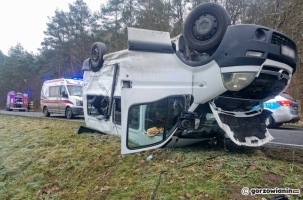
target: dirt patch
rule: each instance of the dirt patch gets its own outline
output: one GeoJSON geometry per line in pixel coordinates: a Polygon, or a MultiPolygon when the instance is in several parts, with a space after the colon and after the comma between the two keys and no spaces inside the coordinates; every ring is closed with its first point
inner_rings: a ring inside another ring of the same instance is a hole
{"type": "Polygon", "coordinates": [[[228,199],[233,200],[249,200],[260,199],[260,196],[256,197],[258,196],[252,196],[250,195],[246,196],[241,194],[241,192],[242,188],[238,186],[230,186],[231,190],[230,189],[230,194],[228,199]]]}
{"type": "Polygon", "coordinates": [[[264,147],[260,150],[264,153],[264,155],[272,159],[277,160],[288,162],[303,163],[303,150],[297,149],[293,149],[278,147],[264,147]]]}
{"type": "Polygon", "coordinates": [[[282,181],[280,176],[276,174],[269,172],[262,174],[262,178],[265,180],[266,184],[267,187],[271,187],[273,188],[279,185],[281,185],[282,181]]]}

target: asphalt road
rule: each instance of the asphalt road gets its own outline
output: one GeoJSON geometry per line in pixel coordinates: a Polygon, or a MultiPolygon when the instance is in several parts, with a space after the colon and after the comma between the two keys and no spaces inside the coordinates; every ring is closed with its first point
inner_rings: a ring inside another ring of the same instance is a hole
{"type": "MultiPolygon", "coordinates": [[[[281,128],[275,129],[268,129],[271,134],[275,139],[268,144],[266,145],[272,145],[285,147],[303,149],[303,128],[301,128],[279,127],[281,128]]],[[[49,117],[44,117],[43,113],[41,112],[26,112],[12,111],[8,111],[0,110],[0,113],[3,114],[17,115],[33,117],[48,118],[53,119],[64,120],[68,120],[62,115],[57,114],[57,115],[53,114],[49,117]]],[[[84,122],[84,117],[82,116],[77,116],[73,119],[70,119],[73,121],[84,122]]]]}
{"type": "MultiPolygon", "coordinates": [[[[35,117],[42,118],[46,118],[62,120],[67,120],[63,114],[62,115],[58,114],[51,114],[51,116],[49,117],[44,117],[43,113],[41,112],[30,112],[14,111],[8,111],[0,110],[0,114],[18,115],[22,116],[35,117]]],[[[72,121],[84,122],[84,116],[75,116],[75,118],[73,119],[69,119],[72,121]]]]}
{"type": "Polygon", "coordinates": [[[269,143],[272,145],[277,145],[287,147],[291,147],[296,148],[303,149],[303,128],[297,128],[283,127],[279,127],[281,128],[273,129],[269,129],[269,131],[271,134],[275,139],[269,143]]]}

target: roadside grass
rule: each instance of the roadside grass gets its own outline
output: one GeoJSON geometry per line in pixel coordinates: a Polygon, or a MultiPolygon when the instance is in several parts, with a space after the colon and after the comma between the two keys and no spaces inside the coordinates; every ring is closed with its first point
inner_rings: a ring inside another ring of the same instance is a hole
{"type": "Polygon", "coordinates": [[[283,124],[284,127],[297,128],[303,128],[303,120],[301,120],[295,123],[289,123],[283,124]]]}
{"type": "MultiPolygon", "coordinates": [[[[275,195],[266,195],[244,196],[240,194],[243,187],[256,188],[265,188],[286,187],[303,189],[303,152],[296,150],[269,148],[250,149],[238,148],[228,151],[223,149],[210,147],[206,145],[197,145],[189,147],[171,149],[167,148],[128,155],[120,155],[120,139],[114,136],[98,134],[77,134],[77,129],[85,123],[76,122],[2,115],[0,113],[0,199],[108,199],[258,199],[265,197],[270,197],[275,195]],[[152,154],[154,159],[147,162],[146,158],[152,154]]],[[[289,196],[290,200],[303,198],[302,193],[301,196],[289,196]]]]}

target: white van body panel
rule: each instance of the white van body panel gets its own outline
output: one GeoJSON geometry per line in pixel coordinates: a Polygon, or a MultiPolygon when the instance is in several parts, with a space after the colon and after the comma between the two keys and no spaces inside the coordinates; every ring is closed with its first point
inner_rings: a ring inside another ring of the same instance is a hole
{"type": "MultiPolygon", "coordinates": [[[[114,64],[119,62],[119,71],[116,82],[116,87],[114,93],[115,97],[122,97],[122,125],[112,124],[112,117],[106,121],[100,120],[93,116],[85,115],[85,121],[87,126],[95,130],[108,134],[112,134],[121,136],[121,153],[132,153],[142,151],[143,149],[129,150],[126,146],[127,137],[126,133],[127,121],[129,107],[134,104],[144,102],[152,102],[171,95],[180,95],[189,94],[194,96],[194,103],[198,104],[202,104],[211,100],[226,91],[221,76],[221,70],[214,60],[203,66],[194,68],[190,67],[179,61],[174,54],[164,54],[149,52],[137,52],[125,50],[104,56],[105,62],[99,72],[84,71],[84,82],[83,99],[84,105],[88,104],[87,103],[86,95],[96,95],[109,96],[113,80],[114,64]],[[131,82],[131,88],[123,88],[122,81],[127,81],[131,82]]],[[[168,146],[183,146],[199,142],[206,139],[177,139],[172,133],[166,140],[168,146]]],[[[250,71],[260,72],[260,66],[251,66],[250,71]]],[[[162,147],[163,143],[153,146],[144,149],[145,150],[162,147]]],[[[219,126],[228,133],[230,133],[229,126],[219,126]]],[[[230,68],[228,72],[239,71],[239,67],[230,68]]],[[[226,137],[235,140],[232,134],[227,134],[226,137]]],[[[87,108],[88,107],[84,106],[84,113],[88,113],[87,108]]],[[[269,134],[268,141],[272,138],[269,134]]],[[[252,146],[248,141],[247,146],[252,146]]],[[[137,140],[142,140],[143,138],[137,140]]]]}
{"type": "MultiPolygon", "coordinates": [[[[164,133],[151,137],[147,135],[148,124],[147,107],[155,102],[171,98],[184,96],[185,100],[189,95],[192,101],[186,111],[196,112],[201,105],[209,105],[207,113],[207,121],[212,122],[216,121],[220,130],[224,132],[224,137],[230,139],[238,145],[249,146],[253,147],[262,145],[267,143],[273,139],[266,128],[262,127],[262,119],[257,117],[262,111],[255,112],[251,110],[235,112],[228,112],[236,118],[247,119],[247,123],[257,120],[264,138],[260,138],[232,131],[231,125],[223,122],[220,116],[226,114],[222,109],[214,106],[211,102],[218,98],[224,93],[228,91],[225,87],[223,77],[226,74],[239,73],[251,73],[254,75],[253,79],[259,77],[265,65],[273,66],[272,68],[282,68],[291,73],[291,67],[279,62],[273,61],[266,59],[264,63],[260,65],[243,65],[222,67],[214,60],[200,66],[190,66],[181,61],[176,53],[147,51],[141,50],[128,50],[137,47],[129,47],[129,49],[116,52],[104,55],[104,62],[100,70],[96,72],[91,71],[89,67],[84,68],[83,100],[85,121],[87,127],[104,133],[117,135],[121,137],[121,154],[132,153],[167,146],[182,146],[199,142],[205,140],[205,138],[187,136],[186,130],[184,137],[178,137],[182,134],[177,126],[164,133]],[[104,99],[98,103],[100,104],[107,100],[114,105],[105,108],[110,112],[104,114],[102,110],[94,111],[92,104],[94,97],[104,99]],[[137,113],[141,122],[137,128],[130,127],[131,110],[138,106],[139,110],[137,113]],[[120,122],[115,122],[115,112],[122,118],[120,122]],[[119,102],[121,109],[115,110],[115,102],[119,102]],[[131,146],[134,141],[135,146],[131,146]]],[[[142,42],[149,45],[159,45],[165,47],[172,45],[168,33],[130,28],[128,28],[129,44],[133,40],[139,44],[142,42]]],[[[235,98],[235,101],[249,100],[251,99],[235,98]]],[[[241,123],[238,127],[242,128],[246,123],[241,123]]],[[[194,136],[204,135],[203,131],[194,136]]],[[[223,97],[230,100],[234,98],[223,97]]],[[[139,47],[144,49],[144,45],[139,47]]]]}

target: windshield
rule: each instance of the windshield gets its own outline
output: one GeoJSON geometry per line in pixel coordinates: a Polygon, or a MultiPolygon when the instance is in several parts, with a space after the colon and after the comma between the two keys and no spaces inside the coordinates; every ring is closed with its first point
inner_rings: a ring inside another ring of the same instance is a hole
{"type": "Polygon", "coordinates": [[[69,94],[69,95],[74,96],[82,96],[82,86],[72,85],[68,85],[67,87],[69,94]]]}
{"type": "Polygon", "coordinates": [[[21,96],[21,98],[19,97],[15,97],[15,101],[17,102],[21,102],[22,104],[23,100],[21,96]]]}

